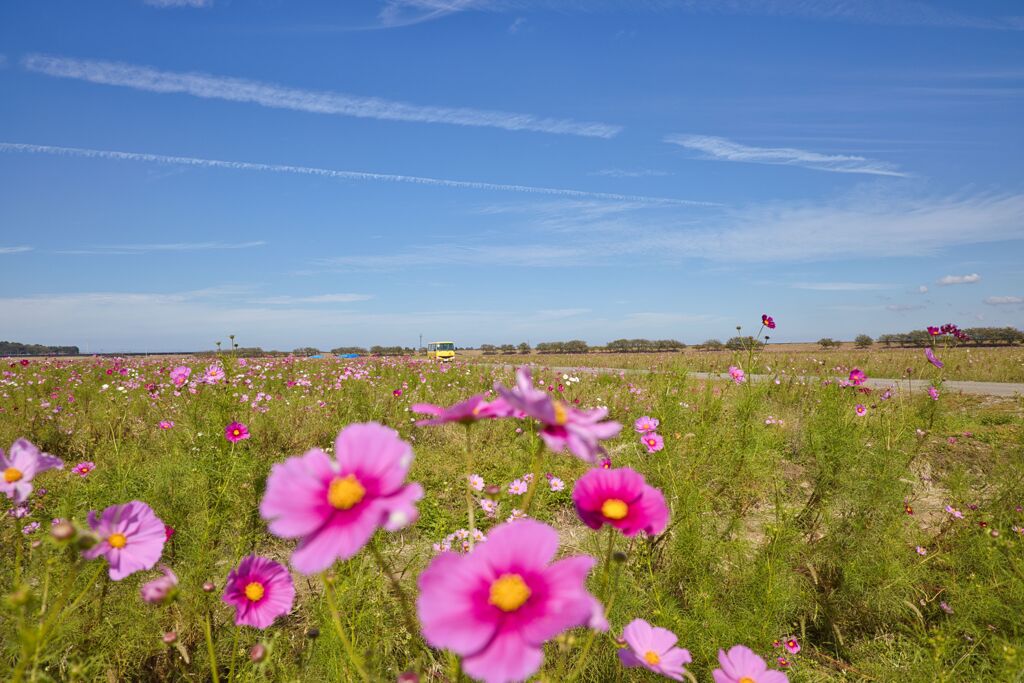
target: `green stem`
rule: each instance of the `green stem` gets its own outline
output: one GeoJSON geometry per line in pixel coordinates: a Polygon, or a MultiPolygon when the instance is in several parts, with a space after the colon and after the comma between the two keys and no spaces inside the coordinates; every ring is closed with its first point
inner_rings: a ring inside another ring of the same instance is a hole
{"type": "MultiPolygon", "coordinates": [[[[600,585],[599,594],[599,599],[602,604],[602,609],[605,609],[604,605],[609,584],[610,570],[613,560],[615,529],[608,525],[608,541],[600,585]]],[[[568,682],[571,683],[578,678],[587,662],[589,654],[597,635],[597,630],[591,629],[576,665],[570,675],[568,682]]]]}
{"type": "Polygon", "coordinates": [[[236,626],[234,630],[234,635],[232,645],[232,651],[228,679],[229,683],[234,682],[234,676],[236,661],[240,628],[236,626]]]}
{"type": "Polygon", "coordinates": [[[466,496],[469,538],[469,547],[472,552],[475,543],[474,539],[475,523],[475,502],[472,487],[470,483],[470,477],[473,473],[473,453],[471,445],[471,433],[472,423],[466,423],[466,474],[465,478],[466,496]]]}
{"type": "Polygon", "coordinates": [[[541,477],[541,471],[543,463],[544,441],[538,435],[537,444],[532,462],[532,466],[533,478],[527,491],[523,510],[524,514],[529,515],[541,477]]]}
{"type": "Polygon", "coordinates": [[[23,551],[24,535],[22,532],[22,520],[15,516],[16,534],[14,541],[16,548],[16,555],[14,569],[13,583],[12,592],[17,590],[20,584],[21,570],[23,551]]]}
{"type": "Polygon", "coordinates": [[[370,542],[369,547],[373,556],[381,571],[388,579],[401,608],[406,627],[410,633],[413,638],[419,631],[415,615],[410,598],[393,572],[374,541],[370,542]]]}
{"type": "Polygon", "coordinates": [[[211,626],[211,618],[209,609],[206,613],[204,623],[204,633],[208,652],[210,672],[213,683],[219,683],[219,679],[218,668],[216,658],[216,654],[212,637],[211,626]]]}
{"type": "Polygon", "coordinates": [[[370,683],[370,679],[363,666],[361,659],[355,650],[343,627],[333,588],[332,582],[327,579],[326,575],[322,575],[322,580],[325,587],[325,594],[331,614],[334,628],[353,667],[364,683],[370,683]]]}

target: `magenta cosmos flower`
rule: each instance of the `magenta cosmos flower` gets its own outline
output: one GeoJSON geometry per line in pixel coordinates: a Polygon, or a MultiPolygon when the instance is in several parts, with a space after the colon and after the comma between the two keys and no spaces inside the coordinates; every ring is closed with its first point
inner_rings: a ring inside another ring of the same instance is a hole
{"type": "Polygon", "coordinates": [[[91,461],[84,461],[79,463],[72,468],[72,472],[84,478],[92,471],[95,469],[95,464],[91,461]]]}
{"type": "Polygon", "coordinates": [[[618,655],[623,665],[628,668],[643,667],[674,680],[683,680],[684,665],[693,661],[688,650],[676,647],[677,635],[666,629],[652,626],[642,619],[635,619],[625,627],[622,638],[629,647],[618,650],[618,655]]]}
{"type": "Polygon", "coordinates": [[[289,572],[280,564],[270,559],[253,555],[244,558],[238,567],[229,573],[222,598],[224,602],[236,608],[235,623],[239,626],[246,625],[261,629],[269,627],[278,616],[284,615],[291,611],[295,595],[294,585],[289,572]]]}
{"type": "Polygon", "coordinates": [[[180,387],[186,383],[191,374],[191,369],[187,366],[177,366],[170,371],[170,379],[175,386],[180,387]]]}
{"type": "Polygon", "coordinates": [[[711,672],[715,683],[788,683],[788,678],[785,673],[769,669],[764,660],[748,648],[742,645],[735,645],[727,652],[720,650],[718,655],[720,667],[711,672]]]}
{"type": "Polygon", "coordinates": [[[225,437],[229,442],[233,443],[250,438],[250,433],[246,425],[237,421],[233,421],[226,426],[225,431],[225,437]]]}
{"type": "Polygon", "coordinates": [[[305,575],[325,570],[338,559],[347,559],[358,553],[379,526],[394,532],[414,522],[419,515],[415,504],[424,494],[419,483],[405,484],[405,478],[413,458],[412,447],[393,430],[375,423],[351,424],[339,433],[335,443],[335,459],[318,449],[311,450],[300,457],[293,457],[272,467],[259,511],[269,522],[270,531],[280,537],[302,539],[291,558],[292,567],[305,575]]]}
{"type": "Polygon", "coordinates": [[[740,368],[736,366],[730,366],[728,370],[729,374],[734,382],[737,384],[741,384],[746,380],[744,371],[740,368]]]}
{"type": "Polygon", "coordinates": [[[866,375],[861,369],[855,368],[850,371],[849,376],[849,380],[852,385],[857,386],[864,384],[866,380],[866,375]]]}
{"type": "Polygon", "coordinates": [[[120,580],[138,571],[152,569],[160,557],[166,540],[165,525],[147,504],[139,501],[132,501],[126,504],[109,506],[97,517],[95,510],[88,513],[88,524],[99,538],[99,543],[82,553],[84,557],[91,560],[103,555],[109,563],[109,577],[113,580],[120,580]]]}
{"type": "Polygon", "coordinates": [[[650,453],[658,452],[664,448],[664,438],[655,432],[650,432],[641,436],[640,440],[650,453]]]}
{"type": "Polygon", "coordinates": [[[930,398],[936,402],[939,398],[939,392],[934,386],[930,386],[927,391],[930,398]]]}
{"type": "Polygon", "coordinates": [[[668,511],[662,493],[657,489],[647,484],[643,476],[630,468],[606,469],[596,468],[589,471],[577,480],[572,495],[578,515],[587,526],[597,529],[608,523],[630,537],[642,530],[651,535],[660,534],[668,522],[668,511]]]}
{"type": "Polygon", "coordinates": [[[867,408],[862,404],[856,404],[855,408],[855,412],[857,416],[864,417],[867,413],[867,408]]]}
{"type": "Polygon", "coordinates": [[[499,398],[491,402],[487,402],[481,393],[449,407],[445,407],[423,403],[418,403],[411,406],[411,411],[436,416],[430,419],[417,421],[417,426],[439,425],[453,422],[463,424],[469,424],[478,420],[506,417],[512,415],[512,410],[504,399],[499,398]]]}
{"type": "Polygon", "coordinates": [[[658,419],[647,416],[642,416],[635,421],[634,428],[637,433],[644,434],[656,431],[660,424],[658,419]]]}
{"type": "Polygon", "coordinates": [[[557,532],[550,526],[533,520],[525,519],[496,526],[488,535],[488,541],[466,555],[448,552],[436,556],[418,579],[420,592],[417,608],[424,638],[432,647],[449,649],[463,657],[463,670],[473,678],[490,683],[502,683],[525,680],[539,669],[543,660],[543,643],[565,630],[590,623],[595,614],[601,611],[596,599],[586,591],[585,580],[595,561],[591,556],[574,556],[552,563],[559,541],[557,532]]]}
{"type": "Polygon", "coordinates": [[[517,372],[517,385],[513,390],[496,383],[495,388],[513,410],[518,410],[542,423],[541,437],[551,451],[560,452],[567,448],[574,455],[587,462],[593,463],[604,450],[599,441],[615,437],[622,428],[620,423],[612,421],[603,421],[608,412],[608,408],[599,408],[588,411],[581,411],[553,398],[549,394],[534,387],[530,369],[522,366],[517,372]]]}
{"type": "Polygon", "coordinates": [[[928,361],[936,367],[940,369],[944,367],[944,363],[935,356],[933,350],[929,347],[925,347],[925,355],[928,361]]]}
{"type": "Polygon", "coordinates": [[[163,576],[157,578],[145,583],[141,587],[141,597],[145,602],[153,604],[160,604],[166,602],[172,597],[178,586],[178,578],[170,568],[165,565],[160,565],[159,569],[163,572],[163,576]]]}
{"type": "Polygon", "coordinates": [[[33,490],[32,481],[36,475],[50,469],[61,469],[65,465],[61,459],[42,452],[33,444],[24,438],[20,438],[13,443],[7,456],[0,448],[0,490],[17,504],[26,500],[33,490]]]}
{"type": "Polygon", "coordinates": [[[770,329],[775,329],[776,325],[772,317],[766,314],[762,314],[762,325],[770,329]]]}

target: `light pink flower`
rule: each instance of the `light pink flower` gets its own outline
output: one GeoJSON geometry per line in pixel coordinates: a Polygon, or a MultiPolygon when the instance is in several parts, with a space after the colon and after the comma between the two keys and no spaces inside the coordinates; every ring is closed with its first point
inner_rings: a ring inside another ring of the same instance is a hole
{"type": "Polygon", "coordinates": [[[173,384],[178,387],[182,386],[187,382],[189,377],[191,374],[191,369],[187,366],[177,366],[171,370],[170,377],[173,384]]]}
{"type": "Polygon", "coordinates": [[[664,438],[655,432],[650,432],[641,436],[640,439],[641,443],[647,448],[648,453],[658,452],[664,448],[664,438]]]}
{"type": "Polygon", "coordinates": [[[618,650],[619,659],[626,668],[644,667],[654,672],[675,680],[683,680],[684,665],[693,661],[688,650],[676,647],[677,638],[674,633],[666,629],[652,626],[642,619],[635,619],[625,627],[622,637],[629,647],[618,650]]]}
{"type": "Polygon", "coordinates": [[[269,627],[278,616],[284,615],[291,611],[295,595],[295,590],[290,574],[282,565],[270,559],[253,555],[244,558],[236,569],[232,569],[227,579],[222,599],[226,603],[236,608],[235,623],[238,626],[246,625],[261,629],[269,627]]]}
{"type": "Polygon", "coordinates": [[[861,416],[862,417],[866,415],[868,411],[866,407],[862,404],[856,404],[855,408],[855,412],[857,416],[861,416]]]}
{"type": "Polygon", "coordinates": [[[83,478],[87,476],[92,471],[95,469],[95,464],[90,461],[83,461],[74,466],[71,471],[83,478]]]}
{"type": "Polygon", "coordinates": [[[656,431],[661,422],[658,419],[647,416],[642,416],[635,421],[634,426],[635,431],[641,434],[644,434],[656,431]]]}
{"type": "Polygon", "coordinates": [[[735,645],[726,652],[720,649],[718,657],[721,668],[717,668],[711,673],[715,683],[788,683],[788,678],[785,673],[769,669],[763,659],[748,648],[742,645],[735,645]]]}
{"type": "Polygon", "coordinates": [[[622,425],[613,421],[603,421],[608,412],[608,408],[599,408],[588,411],[581,411],[551,397],[548,393],[534,388],[530,368],[522,367],[517,372],[517,386],[512,390],[495,383],[495,388],[511,408],[543,423],[540,435],[550,450],[559,452],[567,448],[574,455],[587,462],[593,463],[604,450],[599,441],[617,436],[622,425]]]}
{"type": "Polygon", "coordinates": [[[163,572],[163,576],[157,578],[145,583],[141,587],[141,597],[145,602],[153,604],[158,604],[166,602],[173,596],[178,584],[178,578],[172,570],[165,565],[160,565],[159,569],[163,572]]]}
{"type": "Polygon", "coordinates": [[[944,363],[935,356],[933,351],[930,347],[926,347],[924,352],[926,357],[928,361],[936,367],[940,369],[944,367],[944,363]]]}
{"type": "Polygon", "coordinates": [[[939,392],[934,386],[930,386],[927,391],[930,398],[936,402],[939,398],[939,392]]]}
{"type": "Polygon", "coordinates": [[[19,503],[27,499],[33,489],[32,481],[37,474],[52,469],[61,469],[64,465],[63,460],[46,453],[42,453],[34,444],[21,437],[12,444],[8,457],[0,448],[0,490],[15,503],[19,503]]]}
{"type": "Polygon", "coordinates": [[[463,657],[463,670],[473,678],[489,683],[504,683],[524,680],[536,672],[543,662],[543,643],[567,629],[599,621],[595,598],[586,591],[585,580],[596,560],[588,556],[574,556],[552,563],[559,541],[557,532],[549,526],[533,520],[522,520],[496,526],[489,534],[489,540],[469,554],[444,553],[435,557],[418,579],[420,591],[417,608],[424,638],[432,647],[448,649],[463,657]]]}
{"type": "Polygon", "coordinates": [[[169,430],[175,426],[175,422],[168,420],[162,420],[158,423],[158,427],[163,430],[169,430]]]}
{"type": "Polygon", "coordinates": [[[785,640],[783,644],[785,649],[791,654],[796,654],[800,652],[801,648],[798,640],[794,637],[790,637],[785,640]]]}
{"type": "Polygon", "coordinates": [[[418,421],[416,426],[438,425],[453,422],[463,424],[469,424],[478,420],[506,417],[511,416],[512,410],[504,400],[500,398],[490,402],[486,401],[482,393],[446,408],[432,404],[420,403],[414,404],[410,407],[413,412],[434,415],[434,418],[418,421]]]}
{"type": "Polygon", "coordinates": [[[413,458],[412,447],[393,430],[376,423],[350,424],[338,434],[335,444],[335,458],[318,449],[312,449],[300,457],[293,457],[272,467],[260,509],[262,516],[269,521],[269,530],[278,537],[302,539],[291,558],[292,567],[305,575],[325,570],[338,559],[348,559],[357,553],[379,527],[394,532],[414,522],[419,515],[415,504],[424,494],[418,483],[406,484],[405,479],[413,458]]]}
{"type": "Polygon", "coordinates": [[[94,559],[103,555],[109,563],[109,577],[114,581],[120,580],[138,571],[152,569],[161,556],[166,539],[165,526],[148,505],[140,501],[132,501],[126,504],[107,507],[98,517],[94,510],[88,513],[88,525],[99,538],[99,543],[82,553],[86,559],[94,559]]]}
{"type": "Polygon", "coordinates": [[[629,468],[609,469],[596,468],[590,470],[576,481],[572,495],[577,512],[583,522],[593,529],[599,529],[606,523],[618,529],[626,536],[633,536],[642,530],[651,535],[660,534],[668,522],[668,511],[662,492],[646,483],[642,475],[629,468]]]}
{"type": "Polygon", "coordinates": [[[728,371],[733,381],[737,384],[741,384],[746,381],[745,373],[742,369],[736,366],[730,366],[728,371]]]}

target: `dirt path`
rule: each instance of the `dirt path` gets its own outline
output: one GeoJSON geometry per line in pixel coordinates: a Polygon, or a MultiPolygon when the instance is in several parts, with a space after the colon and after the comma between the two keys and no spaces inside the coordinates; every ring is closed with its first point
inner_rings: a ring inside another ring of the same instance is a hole
{"type": "MultiPolygon", "coordinates": [[[[943,383],[943,391],[948,392],[1005,397],[1024,396],[1024,383],[1009,383],[960,380],[948,380],[943,383]]],[[[925,391],[931,386],[931,381],[916,379],[899,379],[869,378],[864,385],[876,389],[882,389],[893,387],[904,389],[910,388],[912,392],[925,391]]],[[[589,372],[604,374],[651,374],[651,370],[580,366],[576,367],[550,367],[554,371],[564,373],[589,372]]],[[[728,373],[689,372],[687,376],[698,379],[715,379],[730,380],[728,373]]],[[[755,382],[774,381],[777,375],[748,375],[747,378],[755,382]]],[[[782,380],[793,377],[806,381],[819,381],[826,378],[784,375],[778,378],[782,380]]],[[[504,364],[508,368],[513,369],[518,366],[504,364]]],[[[841,378],[827,378],[836,381],[841,378]]]]}

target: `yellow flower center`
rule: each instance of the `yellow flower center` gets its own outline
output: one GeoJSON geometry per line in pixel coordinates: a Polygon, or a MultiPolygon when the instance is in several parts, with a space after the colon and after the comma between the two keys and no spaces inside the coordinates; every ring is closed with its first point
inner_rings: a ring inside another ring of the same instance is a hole
{"type": "Polygon", "coordinates": [[[264,587],[261,583],[253,581],[247,584],[244,590],[245,595],[248,600],[255,602],[263,598],[265,591],[264,587]]]}
{"type": "Polygon", "coordinates": [[[756,683],[756,681],[752,678],[748,676],[744,676],[739,679],[739,683],[756,683]]]}
{"type": "Polygon", "coordinates": [[[121,533],[114,533],[107,538],[107,541],[111,547],[119,549],[124,547],[127,543],[127,539],[125,535],[121,533]]]}
{"type": "Polygon", "coordinates": [[[330,505],[339,510],[347,510],[355,506],[364,498],[366,490],[353,473],[345,477],[338,477],[332,480],[329,486],[328,494],[327,498],[330,505]]]}
{"type": "Polygon", "coordinates": [[[240,436],[242,431],[236,428],[232,430],[232,435],[236,437],[240,436]]]}
{"type": "Polygon", "coordinates": [[[629,509],[628,505],[624,501],[617,499],[608,499],[602,504],[601,511],[603,516],[609,519],[616,520],[620,520],[624,518],[628,515],[629,509]]]}
{"type": "Polygon", "coordinates": [[[566,406],[560,401],[554,401],[553,406],[555,417],[555,423],[560,426],[565,425],[568,420],[568,412],[566,406]]]}
{"type": "Polygon", "coordinates": [[[489,602],[504,612],[513,612],[520,608],[531,596],[531,591],[519,574],[504,574],[491,584],[489,602]]]}
{"type": "Polygon", "coordinates": [[[644,656],[644,660],[650,665],[655,666],[660,664],[661,659],[659,655],[653,651],[647,651],[644,656]]]}
{"type": "Polygon", "coordinates": [[[4,479],[6,483],[13,483],[18,481],[23,478],[23,473],[19,470],[13,467],[9,467],[4,470],[4,479]]]}

